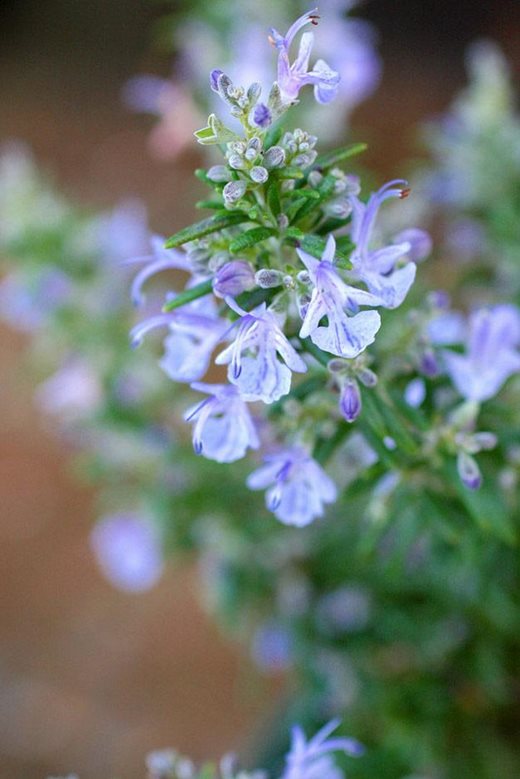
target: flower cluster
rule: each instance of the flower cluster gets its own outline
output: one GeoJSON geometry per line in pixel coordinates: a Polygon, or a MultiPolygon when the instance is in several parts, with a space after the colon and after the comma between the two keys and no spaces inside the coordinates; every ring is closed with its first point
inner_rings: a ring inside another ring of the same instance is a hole
{"type": "Polygon", "coordinates": [[[222,69],[212,70],[209,84],[243,128],[238,132],[211,113],[206,127],[194,134],[202,145],[223,144],[226,161],[199,174],[214,191],[216,198],[201,205],[215,210],[215,215],[177,233],[163,245],[158,244],[133,283],[132,298],[138,306],[142,301],[142,284],[157,272],[173,267],[190,275],[182,292],[169,292],[162,312],[146,318],[133,328],[131,339],[136,346],[151,329],[162,326],[168,331],[160,364],[168,376],[208,395],[207,399],[186,412],[185,419],[193,423],[193,443],[196,453],[225,464],[242,458],[249,449],[265,449],[265,465],[250,475],[247,484],[252,489],[267,489],[266,504],[283,523],[301,526],[322,515],[324,505],[334,501],[338,490],[316,457],[316,446],[331,418],[353,422],[362,408],[356,378],[371,387],[377,380],[363,356],[381,328],[380,309],[394,309],[403,302],[415,278],[416,260],[428,253],[428,237],[414,229],[386,243],[374,232],[378,210],[387,199],[404,199],[410,191],[405,181],[392,181],[362,202],[358,178],[339,169],[342,161],[363,148],[359,145],[319,157],[316,150],[317,138],[300,129],[284,133],[279,120],[310,84],[318,104],[335,99],[341,76],[321,60],[309,66],[314,33],[304,30],[295,60],[291,60],[290,47],[301,30],[319,24],[316,9],[301,16],[284,36],[272,29],[270,39],[278,55],[278,74],[264,101],[260,83],[238,87],[222,69]],[[310,425],[304,411],[328,385],[323,369],[329,362],[336,377],[317,418],[310,425]],[[300,413],[278,430],[272,415],[284,414],[293,393],[306,402],[300,413]],[[209,369],[216,350],[215,364],[227,366],[227,384],[200,383],[209,369]]]}

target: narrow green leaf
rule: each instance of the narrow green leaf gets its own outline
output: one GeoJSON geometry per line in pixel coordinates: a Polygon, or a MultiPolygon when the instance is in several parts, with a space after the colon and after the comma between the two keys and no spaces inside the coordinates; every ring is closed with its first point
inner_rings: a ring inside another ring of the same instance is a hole
{"type": "Polygon", "coordinates": [[[346,159],[364,152],[367,148],[367,143],[356,143],[348,146],[336,149],[318,156],[312,166],[314,168],[326,169],[334,166],[346,159]]]}
{"type": "Polygon", "coordinates": [[[241,211],[234,211],[223,214],[219,214],[189,226],[181,230],[166,240],[165,248],[176,248],[196,239],[203,237],[207,235],[244,222],[250,221],[249,216],[245,213],[241,211]]]}
{"type": "Polygon", "coordinates": [[[280,215],[281,211],[281,203],[279,193],[277,180],[271,182],[268,188],[267,193],[267,203],[270,209],[272,214],[276,217],[280,215]]]}
{"type": "Polygon", "coordinates": [[[273,126],[267,133],[265,138],[264,145],[264,149],[266,150],[273,146],[277,144],[281,137],[284,129],[280,126],[273,126]]]}
{"type": "Polygon", "coordinates": [[[303,180],[305,176],[304,172],[300,168],[293,166],[288,166],[286,167],[277,169],[273,171],[271,175],[276,174],[276,177],[280,179],[290,179],[303,180]]]}
{"type": "Polygon", "coordinates": [[[174,298],[166,303],[163,307],[163,312],[169,312],[212,292],[212,280],[210,279],[202,282],[180,293],[174,298]]]}
{"type": "Polygon", "coordinates": [[[232,240],[229,246],[230,253],[236,254],[248,249],[274,235],[276,233],[273,229],[262,226],[259,226],[246,231],[232,240]]]}
{"type": "Polygon", "coordinates": [[[286,231],[284,235],[285,239],[289,240],[289,241],[297,243],[301,243],[305,237],[305,233],[298,228],[290,226],[286,231]]]}
{"type": "MultiPolygon", "coordinates": [[[[311,190],[317,193],[317,197],[305,202],[295,214],[293,218],[293,222],[299,222],[315,210],[318,204],[321,204],[330,198],[334,191],[337,181],[335,177],[331,175],[326,175],[315,190],[311,190]]],[[[302,195],[304,190],[301,190],[302,195]]]]}

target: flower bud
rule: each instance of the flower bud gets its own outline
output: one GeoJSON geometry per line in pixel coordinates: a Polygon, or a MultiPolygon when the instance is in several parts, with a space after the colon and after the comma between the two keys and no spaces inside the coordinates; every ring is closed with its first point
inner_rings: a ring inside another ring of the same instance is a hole
{"type": "Polygon", "coordinates": [[[229,156],[228,160],[229,166],[235,170],[239,170],[244,169],[245,165],[244,159],[238,154],[234,153],[229,156]]]}
{"type": "Polygon", "coordinates": [[[268,149],[264,156],[264,164],[266,168],[270,169],[278,167],[282,165],[285,161],[285,150],[280,146],[273,146],[268,149]]]}
{"type": "Polygon", "coordinates": [[[462,482],[468,489],[477,490],[481,486],[482,478],[478,465],[475,459],[465,451],[459,451],[457,458],[457,468],[459,476],[462,482]]]}
{"type": "Polygon", "coordinates": [[[245,194],[246,190],[246,182],[242,181],[231,181],[224,187],[223,192],[223,196],[225,200],[229,203],[234,203],[238,201],[245,194]]]}
{"type": "Polygon", "coordinates": [[[251,105],[255,104],[260,96],[262,89],[260,83],[254,81],[249,87],[247,91],[247,99],[251,105]]]}
{"type": "Polygon", "coordinates": [[[207,176],[211,181],[219,183],[222,182],[227,182],[231,180],[231,175],[228,169],[225,165],[213,165],[207,172],[207,176]]]}
{"type": "Polygon", "coordinates": [[[373,371],[368,368],[361,368],[357,373],[357,377],[362,384],[366,387],[372,387],[376,386],[378,380],[377,376],[373,371]]]}
{"type": "Polygon", "coordinates": [[[258,103],[255,107],[253,114],[253,122],[258,126],[264,128],[268,127],[272,122],[272,116],[271,112],[267,106],[262,103],[258,103]]]}
{"type": "Polygon", "coordinates": [[[222,297],[229,295],[234,297],[245,291],[253,288],[255,284],[255,278],[253,268],[248,262],[240,260],[235,260],[226,263],[219,268],[215,275],[213,282],[213,291],[217,296],[222,297]]]}
{"type": "Polygon", "coordinates": [[[362,405],[358,384],[353,380],[348,380],[345,384],[339,400],[339,409],[342,415],[347,422],[352,423],[360,414],[362,405]]]}
{"type": "Polygon", "coordinates": [[[250,176],[252,180],[256,183],[265,183],[268,178],[268,172],[265,167],[261,166],[254,166],[250,172],[250,176]]]}
{"type": "Polygon", "coordinates": [[[219,89],[218,88],[218,80],[221,75],[224,75],[223,71],[219,69],[213,69],[210,74],[210,86],[213,91],[218,93],[219,89]]]}
{"type": "Polygon", "coordinates": [[[266,268],[260,270],[256,273],[255,278],[256,284],[260,287],[266,289],[281,286],[283,282],[284,274],[278,270],[266,268]]]}
{"type": "Polygon", "coordinates": [[[478,432],[473,435],[474,444],[478,447],[477,451],[486,450],[491,450],[496,447],[498,441],[497,437],[494,433],[490,432],[478,432]]]}
{"type": "Polygon", "coordinates": [[[426,349],[423,353],[421,357],[420,364],[420,369],[423,374],[429,378],[434,378],[438,375],[439,371],[437,360],[434,353],[431,349],[426,349]]]}

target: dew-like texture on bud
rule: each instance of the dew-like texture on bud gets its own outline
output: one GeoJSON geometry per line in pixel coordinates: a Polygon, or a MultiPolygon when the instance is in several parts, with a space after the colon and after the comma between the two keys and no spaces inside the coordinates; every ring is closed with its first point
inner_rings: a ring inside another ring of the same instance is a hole
{"type": "Polygon", "coordinates": [[[343,417],[347,422],[352,423],[359,416],[362,407],[361,398],[357,382],[349,379],[345,384],[340,395],[339,408],[343,417]]]}
{"type": "Polygon", "coordinates": [[[255,276],[256,284],[262,288],[266,289],[281,286],[283,282],[283,273],[278,270],[265,268],[258,271],[255,276]]]}
{"type": "Polygon", "coordinates": [[[265,167],[261,166],[256,166],[251,169],[250,174],[251,179],[256,183],[265,183],[268,178],[268,172],[265,167]]]}
{"type": "Polygon", "coordinates": [[[207,177],[212,181],[217,183],[224,182],[229,182],[231,179],[231,175],[229,169],[224,165],[213,165],[207,172],[207,177]]]}
{"type": "Polygon", "coordinates": [[[273,146],[268,149],[264,156],[264,164],[266,168],[270,169],[278,167],[284,163],[285,159],[285,150],[280,146],[273,146]]]}
{"type": "Polygon", "coordinates": [[[224,188],[223,193],[224,198],[228,201],[233,203],[239,200],[245,194],[247,187],[246,183],[243,181],[232,181],[227,184],[224,188]]]}

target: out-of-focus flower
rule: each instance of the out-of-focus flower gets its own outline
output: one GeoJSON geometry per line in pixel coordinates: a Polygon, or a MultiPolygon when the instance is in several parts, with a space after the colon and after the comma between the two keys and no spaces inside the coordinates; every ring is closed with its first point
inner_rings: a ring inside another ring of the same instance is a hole
{"type": "Polygon", "coordinates": [[[360,743],[351,738],[341,737],[329,738],[330,734],[339,726],[339,720],[333,720],[326,725],[313,737],[308,742],[303,731],[299,726],[293,727],[291,748],[286,758],[286,767],[281,779],[342,779],[344,774],[336,765],[330,753],[336,751],[341,751],[350,756],[361,756],[365,750],[360,743]]]}
{"type": "Polygon", "coordinates": [[[200,115],[191,98],[179,84],[174,81],[150,75],[143,75],[132,78],[128,81],[123,90],[123,100],[133,111],[153,114],[161,119],[154,127],[149,136],[149,145],[153,154],[160,159],[175,159],[182,150],[192,142],[193,134],[200,122],[200,115]]]}
{"type": "Polygon", "coordinates": [[[374,224],[381,204],[386,200],[393,197],[404,198],[408,192],[407,181],[395,180],[386,184],[377,192],[372,194],[365,205],[356,195],[350,196],[353,211],[351,234],[355,247],[352,257],[352,263],[355,274],[365,283],[370,291],[381,299],[381,304],[388,308],[396,308],[402,303],[415,279],[416,267],[412,261],[397,269],[395,264],[411,252],[412,244],[406,241],[377,249],[370,248],[374,224]]]}
{"type": "Polygon", "coordinates": [[[163,559],[160,539],[156,528],[145,518],[132,514],[115,514],[106,516],[95,525],[91,534],[91,545],[98,564],[105,577],[116,587],[124,591],[133,592],[146,591],[156,584],[163,572],[163,559]]]}
{"type": "Polygon", "coordinates": [[[302,447],[294,447],[264,457],[266,464],[259,468],[248,477],[247,486],[254,490],[269,488],[266,494],[266,504],[279,520],[288,525],[304,526],[323,514],[323,505],[335,501],[337,492],[336,486],[317,462],[302,447]]]}
{"type": "Polygon", "coordinates": [[[59,370],[39,386],[36,392],[36,400],[39,406],[47,413],[58,414],[70,419],[81,417],[92,413],[100,404],[103,398],[103,390],[98,376],[91,365],[83,359],[75,357],[66,362],[59,370]]]}
{"type": "Polygon", "coordinates": [[[511,375],[520,371],[520,311],[513,305],[500,305],[489,309],[481,309],[474,312],[469,319],[469,330],[466,347],[467,351],[463,355],[447,350],[443,352],[447,371],[460,394],[468,400],[484,401],[493,397],[511,375]]]}
{"type": "Polygon", "coordinates": [[[201,392],[208,393],[210,397],[188,410],[184,417],[186,421],[194,422],[193,435],[193,444],[196,452],[218,462],[233,462],[244,457],[248,448],[258,448],[259,440],[248,408],[236,387],[228,385],[212,385],[201,383],[193,383],[192,388],[201,392]]]}

